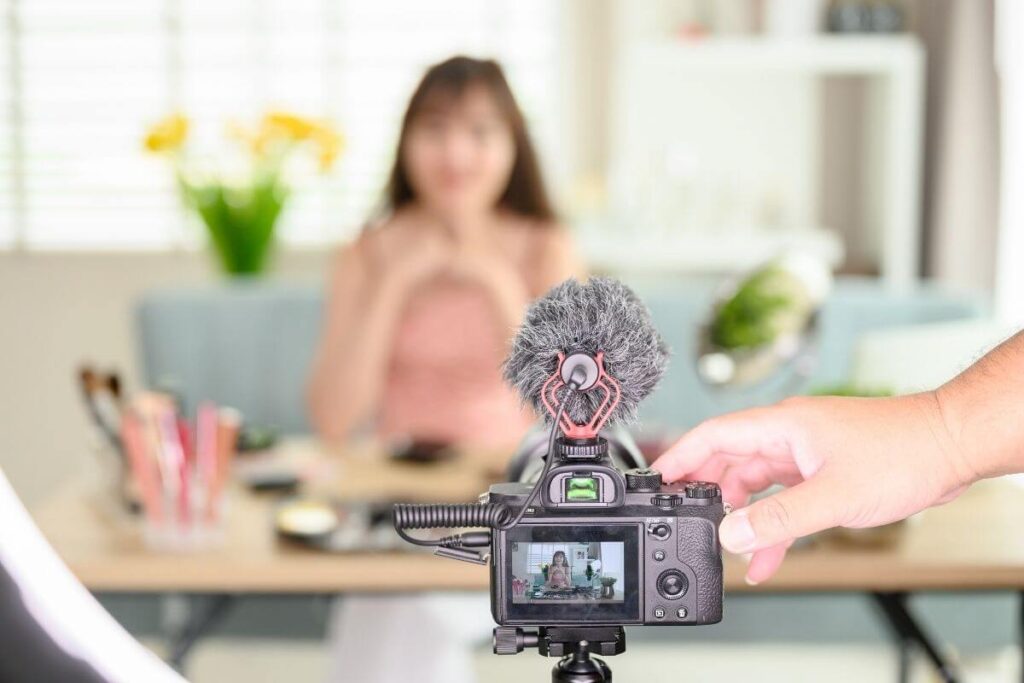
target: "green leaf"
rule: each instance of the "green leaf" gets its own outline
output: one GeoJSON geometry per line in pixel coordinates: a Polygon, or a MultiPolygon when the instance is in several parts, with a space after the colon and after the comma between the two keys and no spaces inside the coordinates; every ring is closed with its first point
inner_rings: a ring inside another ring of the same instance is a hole
{"type": "Polygon", "coordinates": [[[781,278],[791,277],[779,267],[770,266],[754,274],[741,284],[734,295],[720,306],[711,325],[711,341],[720,348],[733,349],[757,347],[772,341],[778,332],[774,324],[777,313],[784,311],[792,305],[791,298],[781,293],[778,285],[781,278]]]}

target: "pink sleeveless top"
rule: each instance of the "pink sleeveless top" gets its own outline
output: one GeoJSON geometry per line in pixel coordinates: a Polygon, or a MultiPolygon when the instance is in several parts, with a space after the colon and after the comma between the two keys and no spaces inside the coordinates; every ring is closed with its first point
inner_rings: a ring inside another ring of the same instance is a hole
{"type": "Polygon", "coordinates": [[[382,437],[410,437],[421,440],[499,448],[513,448],[534,422],[532,411],[521,407],[517,395],[502,381],[501,368],[513,330],[503,329],[494,305],[480,287],[440,278],[422,290],[410,300],[398,326],[383,397],[378,430],[382,437]]]}

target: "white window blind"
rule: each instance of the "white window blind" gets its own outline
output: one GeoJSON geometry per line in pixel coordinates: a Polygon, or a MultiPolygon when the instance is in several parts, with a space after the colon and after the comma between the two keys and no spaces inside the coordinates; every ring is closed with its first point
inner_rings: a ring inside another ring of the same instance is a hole
{"type": "Polygon", "coordinates": [[[559,551],[565,553],[567,565],[572,563],[572,553],[568,544],[560,543],[531,543],[530,546],[527,561],[527,568],[532,573],[540,573],[540,565],[547,564],[551,565],[555,553],[559,551]]]}
{"type": "Polygon", "coordinates": [[[322,245],[356,231],[378,200],[394,150],[398,125],[407,100],[426,66],[458,52],[502,61],[545,160],[559,157],[560,3],[543,0],[432,0],[428,3],[391,0],[2,0],[5,4],[0,34],[0,245],[42,249],[138,249],[188,246],[202,243],[203,232],[196,219],[181,207],[168,164],[142,153],[141,139],[148,124],[177,109],[193,119],[199,148],[217,153],[227,119],[254,122],[266,109],[283,109],[334,121],[348,141],[339,166],[327,177],[316,176],[311,165],[292,178],[295,192],[278,228],[284,243],[322,245]]]}

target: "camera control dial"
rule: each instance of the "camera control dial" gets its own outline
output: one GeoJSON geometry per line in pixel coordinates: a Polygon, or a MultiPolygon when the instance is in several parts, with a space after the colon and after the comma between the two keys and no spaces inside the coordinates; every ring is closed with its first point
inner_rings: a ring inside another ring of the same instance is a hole
{"type": "Polygon", "coordinates": [[[662,484],[662,476],[659,471],[649,468],[634,468],[625,472],[626,485],[629,491],[647,492],[653,492],[658,490],[662,484]]]}
{"type": "Polygon", "coordinates": [[[651,500],[652,504],[662,509],[669,510],[677,506],[682,502],[680,497],[674,494],[657,494],[651,500]]]}
{"type": "Polygon", "coordinates": [[[686,575],[677,569],[671,569],[662,573],[658,578],[656,586],[658,591],[661,596],[667,599],[674,599],[682,597],[688,589],[688,581],[686,575]]]}
{"type": "Polygon", "coordinates": [[[712,482],[696,481],[685,484],[685,494],[688,498],[703,499],[708,499],[717,497],[721,495],[720,489],[718,485],[712,482]]]}

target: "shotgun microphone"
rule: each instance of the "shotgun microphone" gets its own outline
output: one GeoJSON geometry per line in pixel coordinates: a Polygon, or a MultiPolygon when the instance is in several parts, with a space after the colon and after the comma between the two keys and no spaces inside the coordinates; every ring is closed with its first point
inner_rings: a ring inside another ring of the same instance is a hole
{"type": "Polygon", "coordinates": [[[568,278],[530,306],[503,366],[504,379],[516,388],[523,402],[530,405],[547,421],[556,420],[556,407],[565,401],[558,426],[569,439],[593,439],[604,425],[614,423],[627,424],[636,420],[638,404],[654,389],[667,367],[669,353],[666,344],[653,325],[648,309],[626,285],[612,278],[595,276],[584,283],[568,278]],[[576,388],[568,392],[570,383],[576,388]]]}
{"type": "MultiPolygon", "coordinates": [[[[668,348],[652,324],[648,309],[628,287],[611,277],[594,277],[583,283],[571,278],[556,286],[529,307],[503,366],[504,379],[517,389],[523,402],[531,405],[550,424],[543,451],[530,447],[522,448],[514,463],[538,454],[544,465],[538,480],[543,481],[560,454],[600,458],[609,454],[609,441],[598,434],[607,423],[629,423],[636,419],[638,404],[655,388],[668,363],[668,348]]],[[[541,490],[535,485],[516,515],[502,504],[454,505],[395,505],[394,524],[399,536],[413,544],[438,547],[438,552],[454,557],[465,548],[484,542],[484,535],[462,534],[432,540],[412,538],[405,531],[411,529],[482,526],[505,531],[519,524],[541,490]]],[[[457,558],[479,561],[474,550],[457,558]]],[[[628,455],[635,461],[642,458],[632,453],[628,455]]],[[[611,439],[619,447],[619,439],[611,439]]]]}

